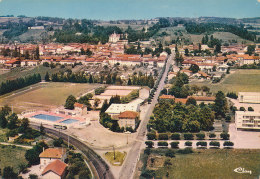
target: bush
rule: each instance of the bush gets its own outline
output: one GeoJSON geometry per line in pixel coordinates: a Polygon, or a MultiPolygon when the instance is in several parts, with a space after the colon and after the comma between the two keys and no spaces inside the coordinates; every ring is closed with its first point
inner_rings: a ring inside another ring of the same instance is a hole
{"type": "Polygon", "coordinates": [[[147,133],[147,139],[150,140],[156,140],[156,134],[154,133],[147,133]]]}
{"type": "Polygon", "coordinates": [[[205,134],[203,133],[200,133],[196,134],[197,139],[200,140],[204,140],[205,138],[205,134]]]}
{"type": "Polygon", "coordinates": [[[228,93],[227,92],[227,97],[234,99],[237,99],[238,97],[236,93],[232,92],[228,93]]]}
{"type": "Polygon", "coordinates": [[[158,146],[167,147],[168,147],[168,143],[163,141],[159,141],[158,144],[158,146]]]}
{"type": "Polygon", "coordinates": [[[193,152],[192,148],[184,148],[186,149],[181,149],[177,151],[177,153],[184,154],[188,154],[193,153],[193,152]]]}
{"type": "Polygon", "coordinates": [[[150,141],[146,141],[145,143],[147,146],[147,148],[152,148],[154,146],[154,142],[150,141]]]}
{"type": "Polygon", "coordinates": [[[180,140],[180,134],[178,133],[174,133],[171,135],[171,139],[174,140],[180,140]]]}
{"type": "Polygon", "coordinates": [[[170,143],[171,147],[172,148],[179,148],[179,142],[172,142],[170,143]]]}
{"type": "Polygon", "coordinates": [[[221,133],[220,136],[223,140],[229,140],[230,136],[228,133],[221,133]]]}
{"type": "Polygon", "coordinates": [[[185,144],[185,146],[192,146],[192,142],[188,141],[186,141],[185,144]]]}
{"type": "Polygon", "coordinates": [[[193,140],[194,138],[193,134],[189,133],[185,133],[184,135],[184,139],[187,140],[193,140]]]}
{"type": "Polygon", "coordinates": [[[246,111],[244,107],[240,107],[240,109],[238,110],[242,111],[246,111]]]}
{"type": "Polygon", "coordinates": [[[253,111],[255,110],[251,107],[248,107],[248,111],[253,111]]]}
{"type": "Polygon", "coordinates": [[[225,122],[230,122],[231,120],[231,116],[226,116],[225,120],[227,121],[225,122]]]}
{"type": "Polygon", "coordinates": [[[160,133],[158,137],[159,140],[168,140],[168,134],[164,133],[160,133]]]}
{"type": "Polygon", "coordinates": [[[216,147],[220,147],[220,143],[216,141],[212,141],[208,144],[211,146],[216,147]]]}
{"type": "Polygon", "coordinates": [[[230,141],[225,141],[223,145],[223,146],[228,147],[233,147],[234,145],[234,143],[230,141]]]}
{"type": "Polygon", "coordinates": [[[207,142],[201,141],[200,141],[196,143],[196,146],[206,147],[207,146],[207,142]]]}
{"type": "Polygon", "coordinates": [[[141,176],[145,178],[154,178],[155,176],[155,171],[153,170],[144,170],[143,172],[142,170],[141,176]]]}
{"type": "Polygon", "coordinates": [[[169,157],[172,158],[176,156],[173,154],[175,154],[173,150],[170,149],[168,150],[167,151],[165,154],[166,157],[169,157]]]}
{"type": "Polygon", "coordinates": [[[144,150],[144,154],[149,155],[151,154],[151,150],[152,149],[148,148],[144,150]]]}
{"type": "Polygon", "coordinates": [[[210,133],[209,136],[209,138],[215,138],[216,136],[216,134],[214,133],[210,133]]]}

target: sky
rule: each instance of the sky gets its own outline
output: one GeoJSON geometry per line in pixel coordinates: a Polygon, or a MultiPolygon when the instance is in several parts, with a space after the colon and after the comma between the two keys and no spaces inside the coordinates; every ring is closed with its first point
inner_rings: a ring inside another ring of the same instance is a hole
{"type": "Polygon", "coordinates": [[[132,19],[149,19],[159,17],[199,17],[203,16],[218,17],[230,17],[237,18],[256,17],[260,17],[260,0],[0,0],[0,15],[25,15],[29,17],[42,16],[58,17],[69,18],[107,20],[132,19]]]}

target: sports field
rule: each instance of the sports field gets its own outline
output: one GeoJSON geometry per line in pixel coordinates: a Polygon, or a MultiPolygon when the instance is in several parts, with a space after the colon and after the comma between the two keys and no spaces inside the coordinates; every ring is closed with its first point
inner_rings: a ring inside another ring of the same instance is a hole
{"type": "Polygon", "coordinates": [[[226,93],[229,92],[260,92],[260,70],[236,70],[235,72],[225,77],[226,78],[219,83],[215,84],[214,84],[207,82],[193,82],[190,84],[196,84],[200,86],[206,85],[207,86],[211,89],[211,91],[215,93],[220,90],[226,93]]]}
{"type": "Polygon", "coordinates": [[[19,113],[23,112],[22,111],[35,109],[36,110],[46,110],[50,109],[55,108],[65,103],[66,99],[69,95],[73,95],[76,97],[85,94],[101,85],[97,84],[86,84],[64,83],[56,83],[50,82],[52,83],[39,83],[30,87],[28,88],[30,89],[25,89],[24,91],[18,90],[20,91],[15,91],[7,96],[1,96],[0,99],[0,106],[6,105],[12,106],[13,104],[14,110],[15,112],[19,113]]]}

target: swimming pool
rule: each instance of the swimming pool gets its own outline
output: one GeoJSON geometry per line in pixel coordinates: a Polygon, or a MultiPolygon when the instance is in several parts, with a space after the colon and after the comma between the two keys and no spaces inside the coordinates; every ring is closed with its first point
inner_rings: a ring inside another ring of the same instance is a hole
{"type": "Polygon", "coordinates": [[[62,119],[62,117],[51,115],[42,114],[38,114],[38,115],[33,116],[34,118],[46,120],[51,121],[56,121],[62,119]]]}
{"type": "Polygon", "coordinates": [[[59,123],[72,124],[70,123],[78,122],[78,120],[72,119],[67,119],[59,123]]]}

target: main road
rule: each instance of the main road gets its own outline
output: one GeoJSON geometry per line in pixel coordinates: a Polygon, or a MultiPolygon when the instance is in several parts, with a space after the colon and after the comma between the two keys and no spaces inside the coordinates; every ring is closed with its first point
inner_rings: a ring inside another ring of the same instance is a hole
{"type": "MultiPolygon", "coordinates": [[[[89,164],[94,167],[94,171],[99,179],[113,179],[115,178],[108,166],[103,159],[85,144],[79,140],[66,134],[56,130],[49,128],[45,127],[45,132],[48,134],[55,135],[53,136],[60,137],[66,141],[69,139],[69,143],[76,147],[77,148],[82,152],[85,154],[89,161],[89,164]]],[[[35,129],[39,130],[39,125],[31,123],[31,124],[29,125],[35,129]]]]}
{"type": "Polygon", "coordinates": [[[122,167],[119,175],[119,179],[129,179],[133,178],[134,172],[140,155],[141,149],[141,147],[143,143],[146,139],[146,127],[149,121],[151,115],[156,104],[157,104],[157,100],[159,96],[160,92],[163,88],[165,84],[165,80],[170,66],[173,62],[174,54],[172,54],[167,61],[165,70],[163,75],[161,79],[156,92],[155,93],[154,97],[151,102],[150,106],[148,108],[144,118],[143,118],[139,127],[138,133],[135,141],[132,146],[122,167]]]}

